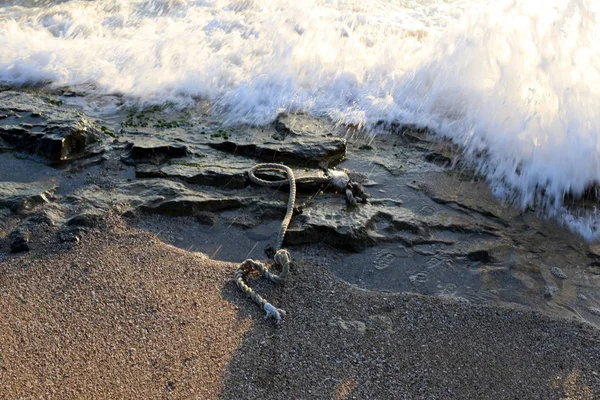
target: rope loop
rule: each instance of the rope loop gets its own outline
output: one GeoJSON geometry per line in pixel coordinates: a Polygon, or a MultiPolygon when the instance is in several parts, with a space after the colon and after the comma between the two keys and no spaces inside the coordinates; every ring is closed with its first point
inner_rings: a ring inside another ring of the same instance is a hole
{"type": "Polygon", "coordinates": [[[322,185],[332,185],[336,190],[345,193],[348,204],[356,206],[360,203],[366,203],[367,195],[361,185],[351,180],[347,173],[343,171],[328,170],[326,177],[305,177],[296,179],[292,170],[285,165],[272,163],[264,163],[253,166],[248,172],[249,179],[256,184],[264,186],[278,188],[283,185],[289,185],[289,195],[286,214],[282,222],[275,246],[265,249],[269,258],[273,257],[274,262],[270,267],[258,261],[250,259],[245,260],[234,274],[234,280],[239,289],[265,310],[266,314],[266,319],[273,318],[278,326],[287,313],[282,309],[277,308],[268,302],[245,283],[245,276],[253,270],[259,271],[263,277],[275,283],[283,282],[289,274],[292,261],[290,253],[282,247],[286,232],[294,212],[296,193],[296,181],[304,183],[310,183],[322,185]],[[258,171],[281,171],[287,175],[287,180],[265,180],[255,176],[258,171]],[[281,266],[281,271],[278,275],[270,272],[270,268],[275,265],[281,266]]]}

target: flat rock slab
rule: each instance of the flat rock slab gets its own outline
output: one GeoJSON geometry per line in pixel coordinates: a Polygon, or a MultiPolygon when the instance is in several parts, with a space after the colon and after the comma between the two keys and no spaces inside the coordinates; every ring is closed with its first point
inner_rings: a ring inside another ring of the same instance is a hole
{"type": "Polygon", "coordinates": [[[413,189],[421,190],[437,203],[474,212],[479,214],[499,220],[509,220],[519,215],[519,212],[513,207],[505,206],[499,203],[493,196],[484,183],[478,182],[473,179],[462,180],[460,176],[447,174],[442,175],[433,173],[423,175],[422,183],[417,186],[413,186],[413,189]],[[464,193],[466,187],[469,188],[470,193],[464,193]],[[472,195],[473,190],[476,190],[477,196],[472,195]]]}
{"type": "Polygon", "coordinates": [[[210,143],[213,148],[237,154],[241,154],[269,162],[284,162],[288,164],[310,167],[321,166],[325,167],[339,163],[344,159],[346,151],[346,140],[333,135],[330,128],[326,126],[323,120],[313,118],[303,114],[281,114],[275,122],[276,132],[256,130],[247,135],[236,135],[227,140],[210,143]]]}
{"type": "Polygon", "coordinates": [[[134,160],[138,161],[143,160],[158,163],[168,159],[185,157],[189,155],[190,152],[187,146],[181,143],[171,141],[158,138],[159,137],[138,136],[130,139],[131,146],[130,151],[130,157],[134,160]]]}
{"type": "Polygon", "coordinates": [[[436,242],[452,242],[452,240],[442,236],[451,237],[453,233],[457,240],[461,234],[484,235],[494,235],[499,228],[492,223],[485,223],[467,216],[456,214],[442,213],[431,216],[420,215],[402,206],[402,202],[390,199],[374,199],[367,204],[356,207],[348,206],[342,196],[332,195],[316,199],[299,215],[295,217],[285,237],[285,243],[289,245],[324,242],[340,248],[356,251],[384,242],[401,242],[411,245],[436,242]]]}
{"type": "Polygon", "coordinates": [[[207,146],[200,146],[195,148],[195,152],[193,156],[168,161],[159,165],[155,165],[147,163],[136,164],[136,178],[157,178],[178,179],[188,183],[202,185],[219,187],[225,189],[237,189],[245,187],[248,181],[247,172],[249,168],[256,164],[255,160],[233,155],[215,150],[207,146]]]}
{"type": "Polygon", "coordinates": [[[149,179],[140,181],[120,183],[115,186],[112,192],[107,193],[104,189],[94,186],[89,186],[68,196],[68,200],[73,204],[78,204],[81,208],[89,210],[102,210],[107,213],[114,205],[118,204],[125,214],[131,215],[138,211],[153,212],[171,215],[192,215],[204,211],[213,211],[231,208],[239,207],[245,204],[247,200],[239,197],[226,196],[215,192],[197,191],[188,188],[182,183],[164,180],[149,179]]]}
{"type": "Polygon", "coordinates": [[[77,110],[60,106],[60,101],[55,98],[38,94],[9,91],[0,92],[0,138],[3,142],[2,146],[33,153],[44,157],[52,161],[58,161],[76,158],[85,154],[91,144],[102,140],[107,136],[89,119],[77,110]]]}
{"type": "Polygon", "coordinates": [[[17,213],[29,210],[39,205],[50,202],[55,199],[54,192],[55,187],[51,184],[35,183],[0,182],[0,209],[5,208],[17,213]]]}
{"type": "Polygon", "coordinates": [[[140,178],[158,178],[179,179],[186,182],[194,184],[234,189],[244,187],[247,182],[247,168],[239,169],[235,169],[228,167],[214,166],[191,162],[186,164],[172,163],[160,166],[146,165],[136,165],[136,176],[140,178]]]}

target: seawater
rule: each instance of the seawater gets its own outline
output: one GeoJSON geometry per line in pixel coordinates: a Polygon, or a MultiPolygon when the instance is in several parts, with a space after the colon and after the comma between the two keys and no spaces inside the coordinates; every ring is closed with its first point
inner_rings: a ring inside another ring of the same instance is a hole
{"type": "MultiPolygon", "coordinates": [[[[118,95],[127,107],[166,104],[186,108],[200,101],[209,103],[212,110],[233,123],[268,124],[282,111],[303,110],[368,129],[383,121],[420,124],[461,145],[470,164],[486,177],[498,197],[524,207],[533,206],[558,219],[590,241],[600,237],[600,218],[594,208],[575,212],[564,207],[565,194],[577,196],[600,181],[600,0],[493,0],[398,0],[376,1],[352,0],[96,0],[46,1],[18,0],[0,2],[0,84],[17,85],[85,86],[89,99],[118,95]]],[[[90,102],[92,113],[109,112],[120,105],[105,102],[90,102]]]]}

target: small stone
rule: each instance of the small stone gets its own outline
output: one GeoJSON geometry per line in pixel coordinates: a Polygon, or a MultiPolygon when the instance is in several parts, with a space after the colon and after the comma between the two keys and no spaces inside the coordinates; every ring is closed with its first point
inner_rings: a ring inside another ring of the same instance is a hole
{"type": "Polygon", "coordinates": [[[173,392],[175,388],[175,383],[171,381],[168,381],[166,387],[166,391],[169,393],[173,392]]]}
{"type": "Polygon", "coordinates": [[[25,252],[30,250],[29,244],[30,238],[30,232],[26,230],[20,229],[16,229],[9,235],[10,247],[10,251],[13,253],[25,252]]]}
{"type": "Polygon", "coordinates": [[[365,323],[361,321],[351,320],[346,321],[341,318],[338,318],[337,325],[343,329],[344,330],[349,331],[353,330],[358,332],[362,334],[366,332],[366,325],[365,323]]]}
{"type": "Polygon", "coordinates": [[[202,224],[208,225],[212,226],[216,224],[218,220],[218,216],[214,213],[206,211],[204,212],[200,212],[195,216],[197,221],[202,224]]]}
{"type": "Polygon", "coordinates": [[[598,316],[600,316],[600,308],[594,307],[589,307],[588,310],[591,314],[598,316]]]}
{"type": "Polygon", "coordinates": [[[550,270],[551,272],[556,278],[561,279],[568,279],[568,276],[558,267],[552,267],[550,270]]]}
{"type": "Polygon", "coordinates": [[[549,298],[553,298],[558,291],[558,288],[554,286],[550,285],[546,285],[544,288],[544,297],[549,298]]]}

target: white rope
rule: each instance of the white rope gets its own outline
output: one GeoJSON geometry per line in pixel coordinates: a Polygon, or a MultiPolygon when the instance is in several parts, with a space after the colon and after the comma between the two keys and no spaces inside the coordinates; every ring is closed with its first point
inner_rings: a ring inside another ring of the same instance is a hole
{"type": "Polygon", "coordinates": [[[275,283],[283,282],[288,276],[291,263],[291,257],[288,251],[282,248],[285,235],[293,214],[296,195],[296,183],[328,184],[332,186],[339,191],[345,193],[348,203],[354,206],[366,202],[366,195],[360,185],[351,181],[347,173],[340,171],[330,170],[325,177],[304,177],[296,179],[292,170],[283,164],[266,163],[253,166],[248,172],[249,179],[256,184],[269,187],[278,187],[286,184],[290,187],[286,214],[282,221],[275,248],[274,263],[270,266],[256,260],[248,259],[243,262],[234,275],[235,282],[239,289],[265,310],[266,314],[265,319],[273,318],[276,324],[280,324],[286,313],[283,309],[277,308],[268,302],[245,283],[245,276],[253,270],[259,271],[263,277],[275,283]],[[287,179],[283,180],[267,181],[256,176],[257,171],[282,171],[286,173],[287,179]],[[280,274],[274,274],[269,270],[275,265],[279,265],[282,269],[280,274]]]}

